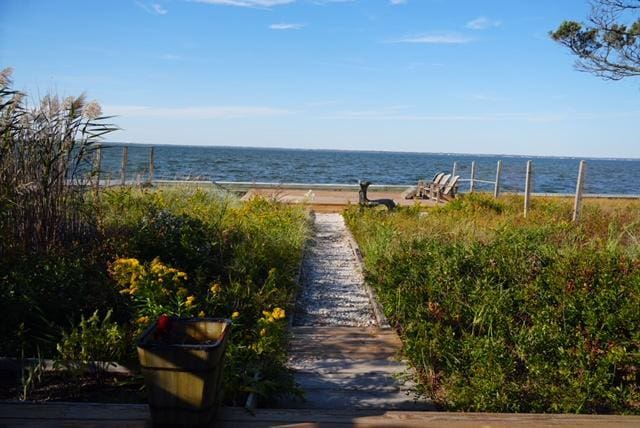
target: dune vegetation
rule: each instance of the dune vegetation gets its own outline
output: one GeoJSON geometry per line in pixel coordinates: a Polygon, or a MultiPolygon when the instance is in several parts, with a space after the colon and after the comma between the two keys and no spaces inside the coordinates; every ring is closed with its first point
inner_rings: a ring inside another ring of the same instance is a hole
{"type": "Polygon", "coordinates": [[[548,198],[534,199],[529,217],[522,218],[522,197],[508,196],[496,200],[486,194],[464,195],[449,204],[423,212],[413,208],[388,212],[350,208],[344,215],[364,255],[367,279],[375,288],[387,315],[404,341],[404,352],[416,369],[420,390],[443,408],[453,410],[523,412],[640,413],[640,204],[636,201],[586,202],[580,223],[571,223],[571,201],[548,198]]]}
{"type": "MultiPolygon", "coordinates": [[[[19,362],[29,357],[54,360],[58,367],[75,375],[64,380],[64,384],[92,372],[97,383],[104,383],[109,361],[136,367],[135,342],[140,332],[163,315],[231,318],[233,322],[231,341],[227,351],[224,388],[226,403],[241,405],[249,392],[257,392],[265,400],[296,391],[291,377],[284,365],[287,317],[292,308],[302,247],[309,230],[306,210],[261,199],[243,203],[230,193],[186,188],[165,189],[105,188],[97,187],[94,157],[101,137],[116,129],[100,112],[99,104],[87,102],[83,96],[62,100],[49,95],[32,108],[25,103],[23,94],[11,89],[10,70],[0,73],[0,236],[0,356],[17,358],[19,362]],[[95,367],[93,361],[107,362],[95,367]]],[[[41,367],[25,365],[14,391],[22,398],[29,398],[47,378],[41,367]]]]}

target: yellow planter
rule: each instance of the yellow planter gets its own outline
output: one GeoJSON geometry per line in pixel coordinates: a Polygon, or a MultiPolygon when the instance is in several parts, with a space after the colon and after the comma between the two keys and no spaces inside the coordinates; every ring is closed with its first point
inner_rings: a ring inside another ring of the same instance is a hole
{"type": "Polygon", "coordinates": [[[156,331],[155,323],[145,331],[138,342],[137,350],[149,397],[149,404],[154,424],[179,425],[205,425],[213,419],[219,403],[224,355],[231,326],[231,320],[206,318],[172,318],[170,333],[161,336],[156,331]]]}

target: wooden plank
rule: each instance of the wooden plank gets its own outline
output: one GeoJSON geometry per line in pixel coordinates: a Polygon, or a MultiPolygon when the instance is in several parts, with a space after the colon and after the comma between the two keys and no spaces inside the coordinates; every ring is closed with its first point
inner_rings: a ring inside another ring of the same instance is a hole
{"type": "Polygon", "coordinates": [[[293,358],[289,365],[293,369],[301,372],[322,373],[365,374],[369,375],[374,373],[397,374],[403,374],[407,369],[407,365],[401,362],[386,359],[365,361],[361,360],[339,359],[302,359],[298,360],[293,358]]]}
{"type": "Polygon", "coordinates": [[[385,373],[373,373],[365,378],[358,375],[352,374],[334,373],[320,374],[305,372],[295,374],[295,380],[304,390],[319,389],[339,389],[352,390],[356,389],[369,390],[380,390],[391,391],[410,390],[415,388],[416,384],[411,381],[404,383],[385,373]]]}
{"type": "MultiPolygon", "coordinates": [[[[219,410],[216,426],[233,427],[305,426],[396,427],[402,426],[409,427],[419,426],[427,428],[444,427],[458,428],[503,427],[525,428],[542,427],[566,427],[589,428],[601,427],[624,428],[635,428],[640,426],[640,416],[552,414],[508,414],[486,413],[463,413],[411,411],[386,411],[378,409],[321,410],[307,409],[256,409],[254,416],[242,408],[224,407],[219,410]]],[[[65,403],[44,403],[0,402],[0,426],[15,427],[33,427],[68,426],[96,427],[113,426],[146,427],[151,425],[147,405],[125,404],[65,403]]]]}
{"type": "Polygon", "coordinates": [[[428,410],[434,406],[424,401],[416,401],[410,393],[403,391],[369,390],[340,390],[312,389],[305,392],[305,402],[296,401],[287,402],[287,407],[295,409],[299,407],[307,409],[366,409],[387,410],[391,409],[404,410],[428,410]]]}

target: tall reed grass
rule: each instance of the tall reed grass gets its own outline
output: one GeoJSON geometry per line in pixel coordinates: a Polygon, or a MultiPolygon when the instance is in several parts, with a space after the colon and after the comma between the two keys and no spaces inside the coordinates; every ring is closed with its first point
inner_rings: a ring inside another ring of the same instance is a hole
{"type": "Polygon", "coordinates": [[[100,106],[95,102],[87,102],[85,95],[63,99],[53,95],[44,96],[34,107],[28,106],[26,94],[12,88],[11,69],[5,69],[0,74],[0,256],[48,251],[52,248],[88,238],[93,229],[92,215],[88,215],[83,205],[85,193],[84,188],[92,179],[91,168],[92,152],[101,137],[115,130],[114,126],[107,123],[108,118],[101,116],[100,106]]]}

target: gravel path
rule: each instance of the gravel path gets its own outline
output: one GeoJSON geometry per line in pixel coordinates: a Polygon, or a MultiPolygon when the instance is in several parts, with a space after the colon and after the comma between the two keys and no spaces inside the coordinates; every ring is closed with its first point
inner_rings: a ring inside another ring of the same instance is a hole
{"type": "Polygon", "coordinates": [[[316,213],[314,222],[315,236],[306,253],[303,266],[302,289],[298,297],[297,313],[294,319],[295,325],[302,326],[324,325],[365,327],[376,325],[369,298],[364,288],[364,279],[356,258],[349,243],[346,227],[342,215],[333,213],[316,213]]]}

